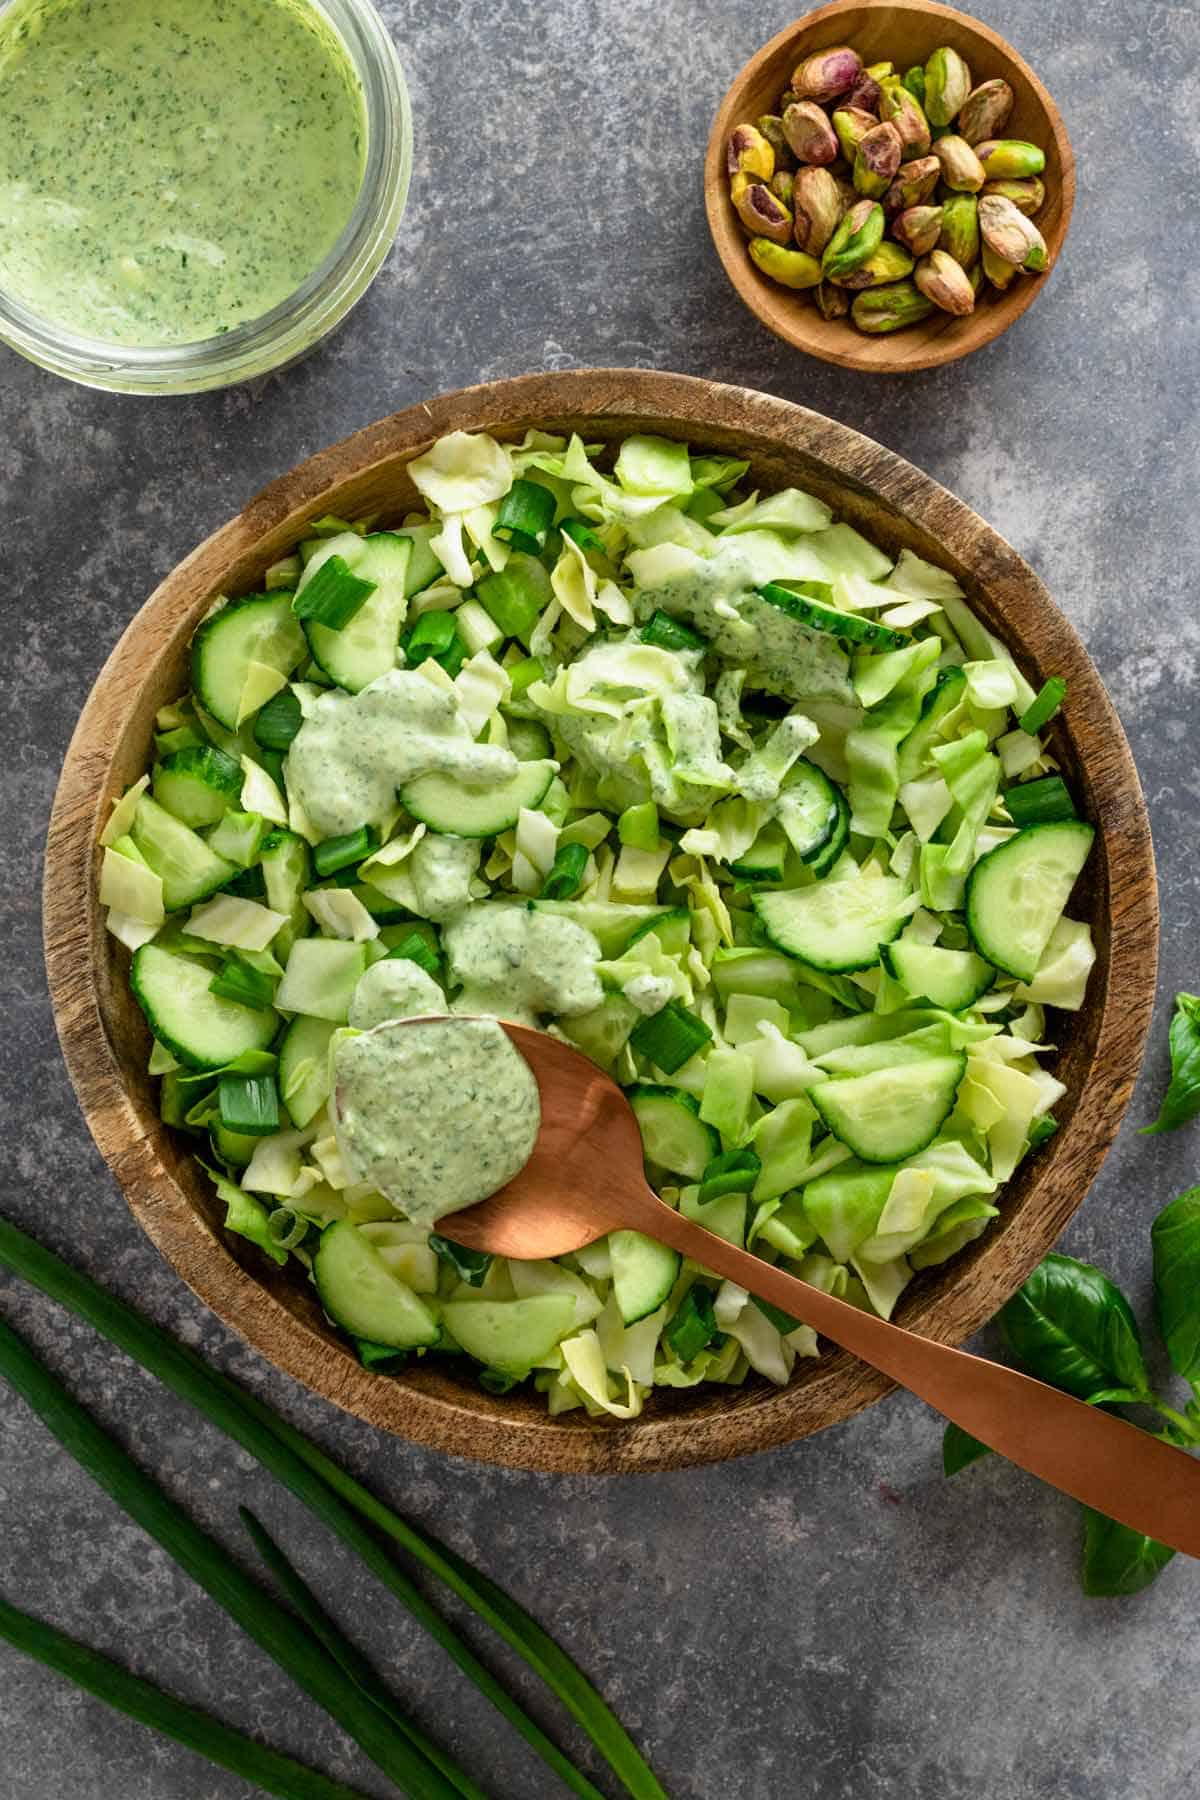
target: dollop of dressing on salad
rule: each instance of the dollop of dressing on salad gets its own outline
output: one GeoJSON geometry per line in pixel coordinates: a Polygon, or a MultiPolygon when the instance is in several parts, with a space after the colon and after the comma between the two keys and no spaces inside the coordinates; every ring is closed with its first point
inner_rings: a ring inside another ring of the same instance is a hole
{"type": "Polygon", "coordinates": [[[438,983],[420,966],[407,958],[389,959],[371,965],[360,978],[352,996],[348,1017],[349,1026],[364,1032],[387,1022],[422,1016],[446,1015],[445,998],[438,983]]]}
{"type": "Polygon", "coordinates": [[[336,1132],[341,1154],[358,1180],[369,1181],[416,1225],[430,1226],[444,1215],[477,1203],[510,1182],[531,1156],[541,1123],[539,1091],[531,1070],[498,1023],[485,1019],[447,1019],[418,1024],[388,1023],[340,1042],[335,1053],[336,1132]]]}
{"type": "Polygon", "coordinates": [[[469,786],[487,787],[512,778],[518,770],[517,759],[504,748],[475,744],[453,693],[434,685],[417,671],[394,670],[357,693],[330,692],[315,700],[289,748],[285,770],[288,789],[322,838],[349,833],[366,824],[381,827],[396,808],[398,788],[421,775],[435,772],[453,775],[469,786]]]}
{"type": "Polygon", "coordinates": [[[361,86],[342,41],[322,14],[302,0],[63,0],[21,0],[0,21],[0,285],[31,309],[87,336],[124,345],[162,346],[203,341],[263,315],[288,297],[332,250],[351,216],[363,179],[368,125],[361,86]]]}
{"type": "Polygon", "coordinates": [[[445,927],[443,943],[453,976],[464,989],[455,1004],[461,1012],[489,1012],[521,1022],[533,1022],[534,1015],[549,1013],[565,1017],[579,1016],[602,1004],[603,990],[596,966],[601,958],[600,947],[593,935],[576,921],[542,910],[489,902],[469,906],[445,927]]]}

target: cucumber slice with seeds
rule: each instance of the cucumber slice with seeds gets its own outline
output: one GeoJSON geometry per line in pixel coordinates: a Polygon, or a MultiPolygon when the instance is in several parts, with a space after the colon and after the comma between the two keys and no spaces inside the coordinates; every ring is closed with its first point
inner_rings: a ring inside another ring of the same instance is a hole
{"type": "Polygon", "coordinates": [[[840,880],[805,889],[752,894],[752,904],[771,942],[783,951],[814,968],[830,972],[850,972],[871,967],[879,961],[880,947],[898,936],[905,921],[906,886],[894,876],[876,879],[840,880]]]}
{"type": "Polygon", "coordinates": [[[143,793],[138,800],[131,834],[138,849],[150,867],[163,880],[163,903],[168,914],[193,905],[222,887],[237,873],[235,865],[212,850],[207,842],[153,799],[143,793]]]}
{"type": "Polygon", "coordinates": [[[304,631],[314,660],[331,680],[353,694],[397,666],[400,631],[407,614],[406,574],[412,546],[410,538],[381,532],[364,538],[337,537],[309,560],[298,593],[331,555],[342,555],[355,577],[375,583],[375,588],[343,629],[336,630],[313,620],[304,620],[304,631]]]}
{"type": "Polygon", "coordinates": [[[886,970],[915,999],[922,999],[937,1007],[954,1012],[962,1011],[974,1004],[993,984],[996,972],[992,965],[976,953],[896,940],[882,949],[881,959],[886,970]]]}
{"type": "Polygon", "coordinates": [[[721,1148],[718,1132],[699,1118],[699,1102],[684,1090],[642,1082],[627,1090],[627,1096],[641,1131],[646,1161],[690,1180],[699,1180],[708,1164],[721,1148]]]}
{"type": "Polygon", "coordinates": [[[968,878],[964,905],[969,935],[979,953],[998,968],[1026,982],[1032,981],[1043,953],[1088,856],[1095,834],[1092,826],[1082,821],[1070,820],[1027,827],[980,858],[968,878]]]}
{"type": "Polygon", "coordinates": [[[901,1162],[930,1144],[954,1106],[958,1089],[966,1070],[965,1052],[907,1062],[859,1075],[834,1079],[810,1089],[808,1095],[830,1132],[864,1162],[880,1165],[901,1162]]]}
{"type": "Polygon", "coordinates": [[[462,1349],[488,1367],[523,1379],[534,1365],[544,1362],[561,1339],[573,1330],[577,1303],[572,1294],[546,1293],[509,1301],[465,1300],[447,1301],[441,1310],[447,1330],[462,1349]]]}
{"type": "Polygon", "coordinates": [[[910,636],[858,614],[844,611],[830,604],[831,589],[828,584],[797,582],[794,588],[778,583],[769,583],[756,589],[759,596],[809,628],[876,650],[903,649],[911,640],[910,636]]]}
{"type": "Polygon", "coordinates": [[[369,1239],[348,1221],[338,1221],[324,1229],[312,1265],[313,1278],[324,1309],[333,1320],[355,1336],[396,1349],[422,1348],[436,1343],[440,1335],[438,1320],[430,1307],[390,1270],[369,1239]]]}
{"type": "Polygon", "coordinates": [[[656,1311],[668,1298],[678,1276],[681,1260],[677,1252],[633,1230],[617,1230],[609,1236],[614,1292],[623,1323],[630,1325],[656,1311]]]}
{"type": "Polygon", "coordinates": [[[149,942],[133,955],[130,978],[132,990],[156,1039],[190,1069],[219,1069],[248,1050],[265,1050],[272,1041],[281,1021],[274,1009],[253,1009],[210,993],[213,971],[208,963],[178,955],[149,942]]]}
{"type": "Polygon", "coordinates": [[[293,613],[291,592],[282,590],[263,595],[251,595],[230,601],[201,624],[191,644],[191,683],[204,709],[229,731],[237,730],[242,695],[251,662],[260,662],[287,675],[303,661],[308,651],[304,634],[293,613]]]}
{"type": "Polygon", "coordinates": [[[522,809],[536,809],[548,791],[558,766],[552,761],[534,761],[522,763],[509,781],[489,789],[470,789],[454,776],[435,772],[417,777],[400,792],[400,798],[407,811],[417,820],[438,833],[473,839],[490,837],[515,827],[522,809]]]}
{"type": "MultiPolygon", "coordinates": [[[[800,760],[785,778],[776,808],[777,818],[791,845],[804,862],[811,865],[824,859],[823,854],[840,829],[844,808],[839,791],[826,775],[814,764],[800,760]]],[[[839,835],[838,854],[848,832],[848,822],[845,831],[839,835]]]]}
{"type": "Polygon", "coordinates": [[[237,806],[243,784],[243,775],[240,765],[233,757],[211,745],[192,745],[169,753],[153,768],[152,793],[155,800],[176,818],[193,829],[215,824],[229,807],[237,806]]]}

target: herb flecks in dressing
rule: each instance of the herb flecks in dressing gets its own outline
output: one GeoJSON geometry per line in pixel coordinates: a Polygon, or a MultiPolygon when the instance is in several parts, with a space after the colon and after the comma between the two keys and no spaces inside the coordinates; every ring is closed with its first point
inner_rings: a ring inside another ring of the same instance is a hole
{"type": "Polygon", "coordinates": [[[604,996],[597,968],[601,949],[592,934],[572,920],[533,908],[489,902],[467,907],[444,931],[443,942],[453,978],[463,986],[455,1005],[460,1012],[486,1012],[523,1022],[534,1022],[537,1015],[578,1016],[599,1006],[604,996]]]}
{"type": "Polygon", "coordinates": [[[337,1139],[344,1159],[358,1179],[370,1182],[417,1225],[429,1226],[448,1213],[470,1206],[498,1191],[520,1171],[533,1151],[541,1121],[538,1087],[532,1071],[497,1023],[486,1019],[446,1019],[413,1024],[390,1023],[340,1042],[335,1053],[337,1139]]]}
{"type": "Polygon", "coordinates": [[[506,749],[475,744],[454,694],[436,686],[416,671],[393,670],[355,695],[334,691],[316,699],[289,749],[286,766],[287,787],[322,838],[348,833],[365,824],[380,826],[395,812],[398,787],[420,775],[435,772],[455,775],[467,785],[487,787],[508,780],[517,772],[517,760],[506,749]]]}
{"type": "Polygon", "coordinates": [[[340,38],[306,0],[27,0],[0,19],[0,287],[33,310],[83,335],[123,345],[164,346],[206,340],[261,316],[288,297],[332,250],[351,216],[363,179],[368,126],[361,86],[340,38]]]}

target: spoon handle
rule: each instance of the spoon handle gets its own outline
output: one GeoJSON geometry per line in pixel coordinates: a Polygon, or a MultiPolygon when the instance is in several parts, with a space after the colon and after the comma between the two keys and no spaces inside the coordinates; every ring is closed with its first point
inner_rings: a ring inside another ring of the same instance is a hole
{"type": "Polygon", "coordinates": [[[979,1440],[1043,1480],[1135,1530],[1200,1558],[1200,1461],[1121,1420],[1012,1369],[912,1333],[823,1292],[717,1236],[668,1207],[647,1189],[643,1196],[622,1197],[623,1223],[663,1242],[799,1320],[908,1389],[979,1440]]]}

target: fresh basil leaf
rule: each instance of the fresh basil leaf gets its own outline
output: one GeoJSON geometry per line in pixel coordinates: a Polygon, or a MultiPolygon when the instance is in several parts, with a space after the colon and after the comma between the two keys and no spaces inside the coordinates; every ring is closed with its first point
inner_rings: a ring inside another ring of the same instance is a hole
{"type": "Polygon", "coordinates": [[[1169,1044],[1172,1074],[1157,1120],[1142,1130],[1142,1134],[1153,1134],[1177,1128],[1200,1115],[1200,996],[1181,993],[1176,995],[1176,1009],[1169,1029],[1169,1044]]]}
{"type": "Polygon", "coordinates": [[[992,1453],[990,1447],[982,1443],[956,1424],[950,1423],[946,1427],[943,1439],[943,1467],[945,1476],[950,1477],[983,1457],[992,1453]]]}
{"type": "Polygon", "coordinates": [[[1151,1231],[1156,1308],[1160,1332],[1176,1371],[1197,1391],[1200,1383],[1200,1186],[1191,1188],[1168,1205],[1156,1218],[1151,1231]]]}
{"type": "Polygon", "coordinates": [[[1091,1597],[1111,1597],[1135,1594],[1150,1585],[1176,1553],[1173,1549],[1084,1506],[1084,1539],[1081,1578],[1084,1593],[1091,1597]]]}
{"type": "Polygon", "coordinates": [[[1063,1255],[1051,1253],[999,1313],[999,1323],[1009,1347],[1034,1375],[1082,1399],[1119,1387],[1142,1397],[1150,1392],[1137,1325],[1125,1296],[1101,1270],[1063,1255]]]}

